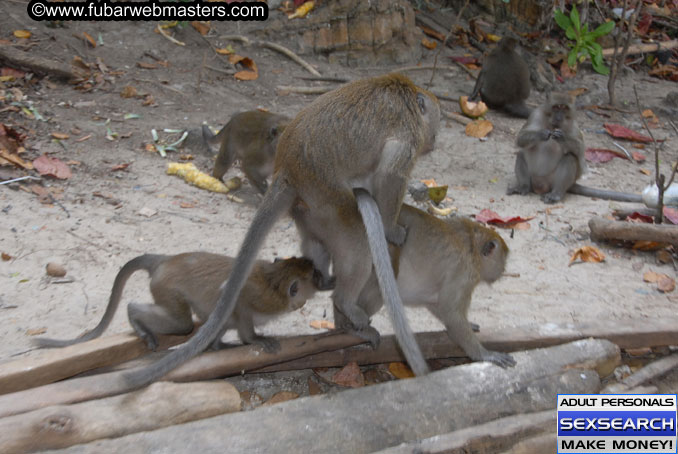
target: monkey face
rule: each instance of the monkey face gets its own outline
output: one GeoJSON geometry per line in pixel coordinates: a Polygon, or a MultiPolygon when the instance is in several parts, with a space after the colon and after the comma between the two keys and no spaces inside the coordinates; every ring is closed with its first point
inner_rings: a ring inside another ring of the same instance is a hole
{"type": "Polygon", "coordinates": [[[559,129],[570,117],[570,110],[568,104],[554,104],[548,114],[546,114],[550,116],[551,129],[559,129]]]}

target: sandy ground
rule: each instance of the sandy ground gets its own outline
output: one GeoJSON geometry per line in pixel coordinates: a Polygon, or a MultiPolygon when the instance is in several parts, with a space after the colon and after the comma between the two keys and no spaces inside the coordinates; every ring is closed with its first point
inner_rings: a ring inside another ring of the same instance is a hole
{"type": "MultiPolygon", "coordinates": [[[[32,333],[41,332],[51,337],[70,338],[95,325],[103,313],[115,274],[127,260],[144,253],[175,253],[202,250],[234,255],[254,214],[255,205],[234,203],[220,195],[197,189],[164,172],[168,161],[176,159],[176,153],[164,158],[143,148],[151,140],[151,128],[193,128],[204,122],[219,128],[235,112],[261,107],[292,116],[310,102],[314,96],[276,94],[275,85],[313,85],[299,79],[307,73],[281,55],[255,47],[235,49],[257,61],[261,77],[255,82],[237,82],[230,76],[207,69],[205,65],[230,69],[224,58],[216,55],[190,26],[176,34],[187,46],[179,48],[153,31],[154,23],[68,23],[66,28],[51,29],[28,18],[21,2],[2,2],[0,18],[1,38],[15,41],[10,31],[23,28],[33,32],[33,53],[69,61],[77,54],[88,62],[102,61],[114,74],[93,91],[83,92],[53,81],[18,87],[47,121],[43,122],[12,112],[0,112],[0,121],[28,134],[26,145],[30,159],[46,153],[65,161],[75,161],[72,178],[62,181],[44,179],[44,186],[61,192],[60,205],[40,203],[34,194],[15,185],[0,186],[0,250],[13,258],[0,263],[0,360],[7,360],[29,350],[32,333]],[[72,282],[58,284],[44,274],[47,262],[63,263],[72,282]],[[154,97],[155,107],[142,106],[142,99],[122,99],[119,92],[128,84],[154,97]],[[152,62],[143,52],[150,51],[171,63],[151,71],[137,66],[138,61],[152,62]],[[74,36],[84,31],[104,42],[93,50],[74,36]],[[54,131],[68,132],[72,137],[58,144],[49,137],[54,131]],[[105,121],[121,137],[107,141],[105,121]],[[125,171],[110,171],[115,165],[131,163],[125,171]],[[155,211],[150,218],[139,213],[144,208],[155,211]],[[127,113],[140,114],[139,119],[124,120],[127,113]],[[118,204],[94,194],[109,194],[118,204]],[[82,143],[74,140],[87,135],[92,137],[82,143]]],[[[581,322],[596,320],[629,320],[676,316],[677,293],[662,294],[641,279],[650,268],[675,277],[673,266],[656,264],[654,254],[598,244],[607,257],[604,263],[567,265],[572,252],[591,243],[587,224],[592,215],[606,215],[621,204],[570,195],[559,205],[545,206],[536,195],[507,197],[504,191],[513,177],[515,135],[524,122],[492,111],[488,116],[496,128],[485,141],[467,137],[462,126],[454,122],[442,123],[435,151],[418,161],[412,179],[432,178],[450,187],[448,206],[455,206],[460,214],[472,215],[487,207],[504,216],[534,216],[528,230],[500,231],[511,250],[506,276],[491,286],[478,286],[469,317],[485,330],[529,324],[581,322]]],[[[583,182],[590,186],[638,192],[651,181],[639,169],[653,169],[649,160],[641,165],[619,159],[593,166],[583,182]]],[[[320,294],[299,311],[260,328],[264,334],[287,335],[317,332],[308,326],[312,320],[332,318],[330,294],[320,294]]],[[[626,72],[619,81],[618,96],[634,112],[632,88],[635,83],[647,108],[656,108],[676,84],[626,72]]],[[[613,148],[612,139],[603,132],[603,122],[619,123],[641,131],[637,114],[609,111],[610,119],[582,109],[577,115],[588,146],[613,148]]],[[[298,241],[294,225],[288,218],[277,223],[259,256],[268,259],[298,254],[298,241]]],[[[559,89],[589,88],[578,105],[606,103],[606,78],[584,69],[576,78],[559,85],[559,89]]],[[[464,72],[447,70],[437,72],[432,90],[455,97],[470,92],[474,83],[464,72]]],[[[308,58],[323,74],[354,78],[388,72],[390,68],[355,69],[329,65],[321,59],[308,58]]],[[[148,278],[140,272],[128,283],[123,300],[149,302],[148,278]]],[[[676,135],[660,116],[662,126],[654,134],[666,139],[664,164],[676,153],[676,135]]],[[[419,331],[441,328],[426,311],[409,311],[412,327],[419,331]]],[[[129,331],[124,309],[118,313],[108,333],[129,331]]],[[[382,311],[373,322],[382,333],[390,333],[390,323],[382,311]]],[[[215,23],[216,35],[236,32],[237,24],[215,23]]],[[[429,81],[430,71],[413,71],[408,74],[421,85],[429,81]]],[[[536,106],[545,96],[533,91],[529,101],[536,106]]],[[[207,171],[208,159],[197,157],[196,163],[207,171]]],[[[454,103],[442,102],[445,110],[458,110],[454,103]]],[[[255,201],[251,187],[240,191],[255,201]]],[[[236,167],[227,176],[242,175],[236,167]]],[[[219,48],[229,43],[213,39],[219,48]]],[[[432,64],[432,52],[422,63],[432,64]]]]}

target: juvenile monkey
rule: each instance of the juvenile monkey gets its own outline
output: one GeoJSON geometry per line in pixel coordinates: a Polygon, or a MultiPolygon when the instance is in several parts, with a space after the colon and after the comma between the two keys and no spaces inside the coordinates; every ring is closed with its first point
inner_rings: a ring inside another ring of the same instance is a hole
{"type": "Polygon", "coordinates": [[[474,100],[479,94],[483,102],[493,109],[502,109],[515,116],[526,119],[530,114],[530,109],[525,105],[525,101],[528,97],[531,89],[529,68],[526,62],[516,51],[517,40],[512,37],[503,37],[497,47],[484,58],[482,67],[469,100],[474,100]]]}
{"type": "Polygon", "coordinates": [[[203,128],[206,142],[210,145],[220,145],[219,151],[214,166],[212,175],[220,181],[236,159],[240,160],[242,169],[251,184],[261,193],[265,193],[268,187],[267,178],[272,174],[276,147],[278,139],[291,119],[285,116],[256,110],[234,114],[227,124],[215,135],[207,128],[203,128]]]}
{"type": "Polygon", "coordinates": [[[568,94],[553,92],[546,103],[534,110],[519,133],[516,143],[520,150],[516,158],[515,171],[517,181],[516,185],[508,187],[507,194],[526,194],[531,191],[541,195],[541,199],[548,204],[560,201],[569,188],[572,187],[586,169],[585,148],[582,134],[575,121],[575,110],[572,98],[568,94]]]}
{"type": "MultiPolygon", "coordinates": [[[[473,331],[478,326],[468,323],[467,315],[474,289],[480,281],[491,283],[498,279],[504,271],[509,250],[503,239],[494,231],[470,219],[457,217],[447,220],[442,220],[408,205],[402,205],[398,222],[408,230],[407,239],[401,247],[392,247],[392,262],[397,278],[397,284],[404,304],[416,306],[423,305],[443,323],[451,340],[461,347],[471,359],[478,361],[489,361],[503,367],[516,365],[510,354],[487,350],[481,345],[473,331]]],[[[359,298],[359,306],[371,317],[384,305],[374,272],[359,298]]],[[[351,328],[342,314],[335,311],[335,325],[339,328],[351,332],[351,328]]]]}
{"type": "Polygon", "coordinates": [[[435,96],[417,87],[405,76],[394,74],[351,82],[321,96],[300,112],[285,129],[279,140],[276,153],[274,176],[242,244],[229,279],[210,318],[188,342],[148,367],[128,373],[125,378],[127,387],[134,388],[146,385],[204,350],[220,331],[233,310],[237,298],[266,236],[279,217],[295,208],[293,215],[302,240],[302,253],[313,260],[315,267],[322,271],[326,282],[329,278],[327,271],[331,260],[337,285],[332,296],[334,304],[358,330],[369,327],[369,317],[356,303],[374,264],[379,274],[388,276],[380,284],[385,299],[390,308],[397,337],[414,373],[425,374],[428,369],[405,317],[387,252],[386,240],[401,245],[407,235],[405,229],[396,222],[411,170],[417,157],[432,150],[440,119],[439,105],[435,96]],[[362,207],[362,217],[353,191],[363,187],[374,204],[362,207]],[[378,242],[384,257],[371,257],[364,252],[378,242]],[[364,212],[369,212],[373,215],[365,220],[364,212]],[[301,216],[295,209],[302,205],[301,216]]]}
{"type": "MultiPolygon", "coordinates": [[[[174,255],[162,255],[148,254],[136,257],[125,264],[116,276],[106,310],[99,324],[92,330],[75,339],[61,340],[39,338],[34,341],[38,347],[61,347],[86,341],[99,337],[109,325],[119,305],[125,284],[133,273],[140,270],[146,270],[151,278],[150,288],[155,304],[129,303],[128,316],[131,325],[152,351],[158,347],[157,334],[185,335],[191,333],[194,327],[192,312],[202,322],[207,320],[218,299],[222,284],[229,278],[234,262],[232,257],[202,252],[194,252],[174,255]]],[[[309,259],[291,258],[270,263],[259,259],[254,265],[253,271],[245,284],[234,309],[224,328],[214,340],[213,349],[221,346],[221,338],[227,329],[235,327],[242,342],[248,344],[259,344],[268,352],[279,350],[279,343],[274,339],[255,334],[254,325],[270,317],[298,309],[319,289],[320,276],[309,259]]]]}

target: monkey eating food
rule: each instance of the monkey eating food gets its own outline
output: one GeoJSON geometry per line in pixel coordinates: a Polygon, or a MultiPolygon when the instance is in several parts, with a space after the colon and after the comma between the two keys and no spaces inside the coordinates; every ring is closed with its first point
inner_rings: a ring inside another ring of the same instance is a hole
{"type": "Polygon", "coordinates": [[[481,70],[469,100],[475,100],[479,94],[484,103],[493,109],[502,109],[510,114],[522,118],[527,118],[530,114],[530,109],[525,105],[525,101],[528,97],[531,89],[529,68],[525,61],[516,51],[517,40],[512,37],[503,37],[497,47],[484,58],[481,70]]]}
{"type": "Polygon", "coordinates": [[[434,95],[419,88],[403,75],[391,74],[348,83],[319,97],[292,120],[278,140],[273,179],[256,213],[238,254],[231,274],[209,319],[190,340],[160,360],[144,368],[127,373],[124,378],[127,387],[133,389],[150,383],[202,351],[213,341],[229,317],[266,236],[278,219],[291,211],[302,241],[302,254],[314,261],[314,266],[322,272],[325,283],[330,279],[327,271],[332,263],[336,285],[332,297],[334,305],[358,329],[369,327],[369,317],[357,304],[358,298],[369,277],[373,264],[381,277],[379,283],[387,305],[390,309],[398,341],[415,373],[426,373],[428,368],[405,317],[390,263],[386,241],[402,245],[407,233],[397,222],[409,175],[418,156],[432,150],[440,120],[440,107],[434,95]],[[353,190],[363,188],[374,205],[356,199],[353,190]],[[366,255],[365,250],[381,252],[382,257],[366,255]],[[291,209],[303,205],[302,211],[291,209]],[[364,213],[371,213],[367,221],[364,213]]]}
{"type": "MultiPolygon", "coordinates": [[[[107,307],[101,321],[94,329],[75,339],[69,340],[58,340],[38,337],[34,342],[38,347],[61,347],[86,341],[99,337],[109,325],[119,305],[125,284],[135,271],[146,270],[151,278],[150,288],[155,304],[129,303],[128,316],[131,325],[152,351],[158,347],[157,334],[185,335],[191,333],[194,327],[192,312],[201,322],[207,320],[218,299],[221,287],[230,275],[234,262],[232,257],[202,252],[194,252],[174,255],[164,255],[148,254],[136,257],[125,264],[116,276],[107,307]]],[[[260,345],[268,352],[276,351],[279,347],[277,340],[255,334],[254,326],[270,317],[298,309],[318,290],[320,276],[310,260],[302,258],[291,258],[270,263],[262,260],[257,261],[239,297],[234,310],[228,321],[213,343],[213,348],[221,348],[221,338],[227,329],[236,328],[242,343],[260,345]]]]}
{"type": "Polygon", "coordinates": [[[553,203],[561,200],[564,195],[574,184],[586,169],[584,138],[576,123],[574,103],[571,97],[566,93],[553,92],[546,103],[534,110],[519,133],[516,142],[520,150],[516,158],[515,171],[517,182],[507,189],[507,194],[526,194],[531,191],[541,195],[541,199],[547,203],[553,203]]]}
{"type": "Polygon", "coordinates": [[[240,160],[242,170],[250,182],[261,194],[265,193],[268,187],[267,179],[273,172],[275,152],[278,139],[291,119],[285,116],[257,110],[253,110],[235,114],[216,136],[207,128],[203,128],[206,142],[210,145],[220,145],[219,151],[214,166],[212,176],[221,180],[236,159],[240,160]]]}
{"type": "MultiPolygon", "coordinates": [[[[481,345],[473,331],[473,325],[468,322],[467,315],[474,289],[480,281],[492,283],[502,275],[509,250],[505,242],[495,231],[469,219],[458,217],[442,220],[409,205],[402,205],[398,222],[408,229],[408,237],[401,247],[392,247],[392,259],[402,300],[405,305],[424,306],[443,323],[451,340],[461,347],[471,359],[478,361],[488,361],[503,367],[516,365],[510,354],[488,350],[481,345]]],[[[371,317],[384,305],[374,272],[359,298],[359,306],[371,317]]],[[[340,312],[335,311],[335,324],[337,328],[352,332],[351,326],[340,312]]]]}

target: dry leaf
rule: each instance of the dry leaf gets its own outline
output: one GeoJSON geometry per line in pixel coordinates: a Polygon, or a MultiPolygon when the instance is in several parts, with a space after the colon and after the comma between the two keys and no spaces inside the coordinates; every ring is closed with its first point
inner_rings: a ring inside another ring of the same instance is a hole
{"type": "Polygon", "coordinates": [[[224,55],[228,55],[233,54],[233,50],[230,46],[226,48],[216,48],[215,51],[217,54],[224,55]]]}
{"type": "Polygon", "coordinates": [[[30,31],[26,30],[15,30],[13,33],[16,38],[25,39],[27,39],[31,37],[32,35],[30,31]]]}
{"type": "Polygon", "coordinates": [[[351,387],[354,388],[363,387],[365,383],[364,377],[359,367],[356,362],[351,362],[332,376],[332,381],[341,386],[351,387]]]}
{"type": "Polygon", "coordinates": [[[299,394],[293,392],[287,391],[280,391],[272,396],[269,400],[265,402],[262,406],[268,406],[295,399],[299,397],[299,394]]]}
{"type": "Polygon", "coordinates": [[[42,328],[28,329],[26,332],[27,335],[32,336],[43,334],[47,331],[47,328],[45,327],[40,327],[42,328]]]}
{"type": "Polygon", "coordinates": [[[647,169],[639,169],[640,172],[648,176],[652,175],[651,174],[651,171],[647,169]]]}
{"type": "Polygon", "coordinates": [[[131,163],[122,163],[124,164],[119,164],[112,167],[111,171],[119,171],[127,169],[131,163]]]}
{"type": "Polygon", "coordinates": [[[322,390],[319,385],[313,378],[309,377],[308,378],[307,380],[309,395],[317,395],[322,394],[322,390]]]}
{"type": "Polygon", "coordinates": [[[592,262],[597,263],[601,262],[605,260],[605,254],[597,248],[592,246],[583,246],[574,252],[571,258],[568,266],[572,265],[578,258],[583,262],[592,262]]]}
{"type": "Polygon", "coordinates": [[[6,165],[7,162],[7,165],[15,165],[29,170],[33,169],[33,164],[29,162],[25,161],[16,154],[10,154],[10,152],[3,148],[0,148],[0,165],[6,165]]]}
{"type": "Polygon", "coordinates": [[[667,276],[665,276],[660,279],[657,284],[657,289],[661,292],[665,293],[669,293],[673,291],[675,288],[675,280],[667,276]]]}
{"type": "Polygon", "coordinates": [[[416,376],[409,367],[405,363],[401,362],[391,362],[388,367],[389,372],[395,377],[399,379],[403,379],[412,378],[416,376]]]}
{"type": "Polygon", "coordinates": [[[288,19],[301,18],[305,17],[314,7],[315,5],[314,1],[309,1],[305,3],[304,3],[296,9],[294,13],[290,15],[288,15],[288,19]]]}
{"type": "Polygon", "coordinates": [[[194,208],[195,206],[195,204],[190,202],[181,202],[180,205],[181,208],[194,208]]]}
{"type": "Polygon", "coordinates": [[[466,135],[471,137],[480,138],[486,137],[493,129],[493,124],[488,120],[474,120],[466,126],[465,131],[466,135]]]}
{"type": "Polygon", "coordinates": [[[34,160],[33,164],[36,170],[42,175],[52,176],[61,179],[69,179],[72,175],[70,168],[60,160],[46,155],[42,155],[34,160]]]}
{"type": "Polygon", "coordinates": [[[120,97],[125,98],[133,98],[137,96],[137,89],[134,87],[130,85],[126,85],[122,90],[120,94],[120,97]]]}
{"type": "Polygon", "coordinates": [[[152,63],[141,62],[137,62],[137,66],[144,69],[157,69],[157,65],[152,63]]]}
{"type": "Polygon", "coordinates": [[[10,255],[4,252],[3,251],[0,255],[3,261],[8,261],[12,259],[13,257],[10,255]]]}
{"type": "Polygon", "coordinates": [[[419,180],[428,187],[433,187],[437,186],[435,179],[421,179],[423,180],[419,180]]]}
{"type": "Polygon", "coordinates": [[[250,80],[256,80],[258,77],[258,73],[253,71],[246,70],[244,71],[240,71],[235,73],[234,76],[237,80],[249,81],[250,80]]]}
{"type": "Polygon", "coordinates": [[[442,41],[445,39],[445,35],[434,30],[426,26],[420,26],[420,27],[423,32],[423,33],[436,39],[440,41],[442,41]]]}
{"type": "Polygon", "coordinates": [[[65,133],[57,132],[52,132],[51,135],[54,139],[61,140],[65,140],[69,138],[69,135],[65,133]]]}
{"type": "Polygon", "coordinates": [[[335,329],[335,326],[333,322],[326,320],[314,320],[309,323],[309,326],[315,329],[331,329],[329,330],[335,329]]]}
{"type": "Polygon", "coordinates": [[[611,136],[617,138],[627,139],[632,141],[645,143],[652,142],[652,138],[639,133],[623,126],[615,124],[605,123],[604,127],[607,133],[611,136]]]}
{"type": "Polygon", "coordinates": [[[92,36],[85,32],[82,32],[83,37],[86,42],[93,48],[96,48],[96,43],[92,36]]]}
{"type": "Polygon", "coordinates": [[[667,274],[658,273],[654,271],[650,270],[651,271],[646,271],[643,275],[643,280],[646,282],[651,283],[655,283],[659,282],[662,278],[668,278],[667,274]]]}
{"type": "MultiPolygon", "coordinates": [[[[518,216],[502,217],[495,212],[491,210],[487,209],[482,209],[475,217],[476,221],[481,222],[487,224],[491,224],[495,225],[499,227],[512,228],[521,223],[526,223],[530,220],[534,218],[534,216],[529,217],[525,218],[518,216]]],[[[524,227],[520,229],[524,229],[524,227]]]]}
{"type": "Polygon", "coordinates": [[[430,40],[424,37],[425,38],[422,38],[421,44],[428,49],[431,50],[435,49],[437,46],[437,42],[433,41],[430,40]]]}
{"type": "Polygon", "coordinates": [[[211,27],[210,26],[209,22],[199,21],[191,21],[190,23],[193,28],[197,30],[200,34],[204,36],[209,32],[211,27]]]}

